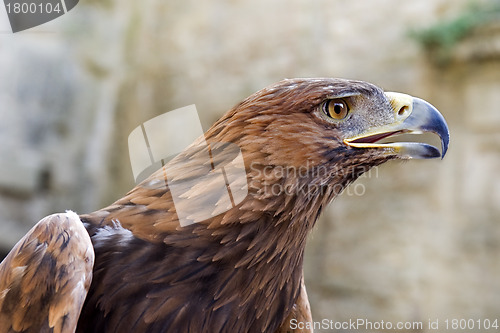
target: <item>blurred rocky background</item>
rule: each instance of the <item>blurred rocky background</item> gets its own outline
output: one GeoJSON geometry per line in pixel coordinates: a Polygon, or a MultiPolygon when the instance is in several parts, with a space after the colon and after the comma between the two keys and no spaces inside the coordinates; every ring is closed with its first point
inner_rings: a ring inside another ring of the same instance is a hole
{"type": "MultiPolygon", "coordinates": [[[[427,321],[439,319],[441,332],[446,319],[500,320],[500,1],[426,0],[404,2],[396,0],[313,0],[242,1],[86,0],[58,20],[12,35],[4,8],[0,8],[0,249],[5,253],[35,223],[47,214],[71,209],[83,214],[113,202],[134,185],[126,139],[132,130],[150,118],[180,107],[196,103],[205,130],[226,110],[256,90],[287,77],[342,77],[370,81],[390,90],[409,93],[430,101],[444,114],[450,126],[452,138],[449,153],[443,161],[418,161],[389,163],[362,177],[328,208],[309,240],[305,273],[314,319],[390,321],[421,321],[428,333],[427,321]]],[[[484,332],[476,325],[467,332],[484,332]]]]}

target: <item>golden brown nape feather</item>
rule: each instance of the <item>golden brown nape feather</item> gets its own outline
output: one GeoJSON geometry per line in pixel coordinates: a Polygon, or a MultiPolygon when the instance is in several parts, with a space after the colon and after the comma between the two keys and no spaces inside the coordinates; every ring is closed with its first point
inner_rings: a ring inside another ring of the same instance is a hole
{"type": "MultiPolygon", "coordinates": [[[[436,157],[440,151],[428,145],[412,143],[378,144],[379,139],[401,132],[428,131],[439,133],[443,141],[443,156],[448,142],[447,128],[443,118],[432,106],[420,100],[409,105],[410,96],[386,95],[381,89],[364,82],[335,79],[298,79],[283,81],[257,92],[233,108],[208,130],[205,136],[208,146],[200,139],[151,176],[109,207],[80,217],[91,239],[95,256],[92,282],[76,327],[77,332],[290,332],[290,321],[311,321],[311,316],[302,271],[302,264],[306,238],[324,206],[361,174],[374,166],[395,158],[436,157]],[[235,168],[234,162],[240,151],[244,162],[235,168]]],[[[66,228],[65,223],[53,225],[53,217],[35,228],[9,255],[0,268],[0,330],[23,330],[33,322],[46,326],[66,324],[56,320],[65,312],[73,322],[89,277],[81,267],[89,268],[80,251],[88,247],[88,241],[73,234],[67,240],[58,228],[66,228]],[[68,295],[60,283],[79,281],[80,293],[68,295]],[[47,263],[58,268],[57,275],[48,274],[47,263]],[[53,307],[45,299],[65,299],[53,307]],[[75,264],[74,272],[65,268],[70,262],[75,264]],[[4,317],[16,319],[5,326],[4,317]],[[33,275],[40,272],[43,281],[33,275]],[[35,289],[48,290],[47,295],[35,289]],[[23,305],[33,303],[29,310],[23,305]]],[[[71,218],[71,226],[78,229],[79,220],[71,218]]]]}

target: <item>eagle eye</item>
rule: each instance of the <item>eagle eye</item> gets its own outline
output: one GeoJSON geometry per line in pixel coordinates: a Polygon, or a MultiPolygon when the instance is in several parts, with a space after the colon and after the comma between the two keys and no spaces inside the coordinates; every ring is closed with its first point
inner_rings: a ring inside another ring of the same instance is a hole
{"type": "Polygon", "coordinates": [[[346,102],[342,99],[331,99],[324,102],[323,101],[322,109],[325,115],[335,120],[341,120],[346,118],[349,113],[349,108],[346,102]]]}

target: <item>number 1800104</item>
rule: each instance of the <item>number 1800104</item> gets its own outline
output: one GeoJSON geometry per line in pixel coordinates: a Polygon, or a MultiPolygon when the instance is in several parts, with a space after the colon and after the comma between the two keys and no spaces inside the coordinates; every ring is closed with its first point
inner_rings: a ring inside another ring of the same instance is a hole
{"type": "Polygon", "coordinates": [[[17,2],[13,3],[6,3],[6,9],[8,14],[42,14],[59,13],[63,10],[60,3],[53,4],[49,2],[45,3],[40,3],[17,2]]]}
{"type": "Polygon", "coordinates": [[[491,319],[445,319],[445,325],[447,330],[451,329],[452,330],[470,330],[474,329],[479,330],[488,330],[492,329],[497,330],[499,329],[498,319],[489,320],[491,319]]]}

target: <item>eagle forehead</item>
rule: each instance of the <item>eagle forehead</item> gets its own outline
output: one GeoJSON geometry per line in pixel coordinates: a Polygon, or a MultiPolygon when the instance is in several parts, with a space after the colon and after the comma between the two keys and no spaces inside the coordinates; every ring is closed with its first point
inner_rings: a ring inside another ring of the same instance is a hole
{"type": "Polygon", "coordinates": [[[273,91],[281,91],[285,93],[309,94],[312,97],[324,97],[328,98],[333,97],[342,97],[361,94],[369,96],[379,96],[383,95],[383,90],[375,85],[364,81],[353,80],[338,78],[300,78],[296,79],[286,79],[281,81],[270,87],[273,91]]]}

